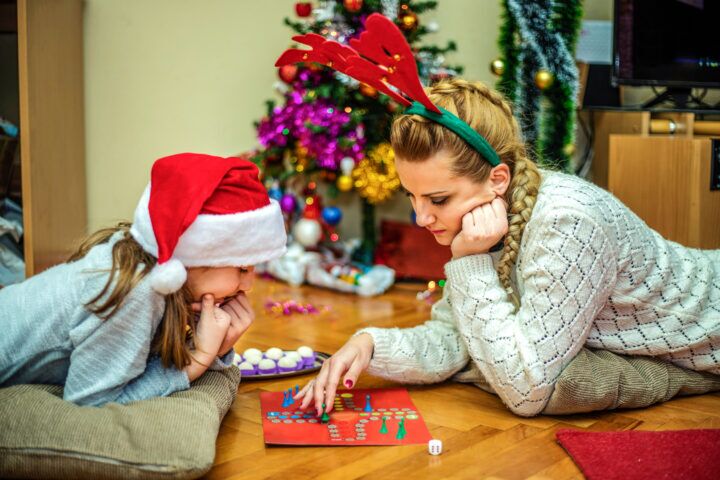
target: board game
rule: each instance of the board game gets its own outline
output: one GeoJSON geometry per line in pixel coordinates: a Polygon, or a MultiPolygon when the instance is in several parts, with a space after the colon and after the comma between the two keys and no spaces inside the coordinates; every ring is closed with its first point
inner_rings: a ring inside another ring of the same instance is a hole
{"type": "Polygon", "coordinates": [[[373,389],[339,390],[335,397],[334,408],[326,422],[316,415],[313,407],[304,412],[299,409],[299,403],[289,398],[288,392],[264,392],[260,394],[262,420],[265,443],[277,445],[313,445],[330,446],[395,445],[425,444],[432,438],[422,417],[414,405],[406,389],[373,389]]]}

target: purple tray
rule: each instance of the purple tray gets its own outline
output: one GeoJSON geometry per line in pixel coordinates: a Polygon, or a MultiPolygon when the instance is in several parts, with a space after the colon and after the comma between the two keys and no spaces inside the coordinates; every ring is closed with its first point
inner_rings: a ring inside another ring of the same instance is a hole
{"type": "Polygon", "coordinates": [[[248,381],[264,380],[288,377],[303,375],[314,372],[319,371],[324,361],[331,357],[327,353],[315,351],[316,357],[313,366],[304,368],[296,371],[271,374],[243,375],[242,380],[243,382],[248,381]]]}

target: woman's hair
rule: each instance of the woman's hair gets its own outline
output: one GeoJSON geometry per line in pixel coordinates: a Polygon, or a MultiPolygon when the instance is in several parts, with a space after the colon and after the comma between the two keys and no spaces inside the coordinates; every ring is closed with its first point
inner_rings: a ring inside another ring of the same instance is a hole
{"type": "MultiPolygon", "coordinates": [[[[470,82],[460,79],[451,79],[436,84],[426,90],[431,101],[458,116],[484,137],[498,154],[502,162],[509,166],[512,174],[510,184],[505,198],[509,205],[509,229],[501,257],[497,267],[500,280],[517,305],[519,300],[512,288],[511,272],[517,257],[524,228],[531,215],[537,196],[540,183],[540,175],[536,165],[529,157],[518,123],[514,116],[510,105],[501,94],[479,82],[470,82]]],[[[394,120],[391,130],[391,143],[397,157],[407,161],[416,162],[424,161],[440,151],[446,151],[452,158],[452,175],[467,177],[478,183],[485,181],[493,167],[475,150],[457,135],[445,127],[417,115],[401,115],[394,120]]]]}
{"type": "MultiPolygon", "coordinates": [[[[99,230],[86,238],[79,247],[70,257],[68,261],[72,262],[81,259],[95,246],[106,242],[117,232],[123,232],[123,238],[114,244],[112,252],[112,264],[107,281],[100,293],[86,304],[89,310],[105,320],[116,313],[129,293],[155,266],[157,259],[145,251],[141,246],[129,233],[131,223],[121,222],[117,226],[99,230]]],[[[152,342],[151,351],[160,355],[163,364],[167,367],[173,365],[179,370],[190,363],[191,358],[187,342],[194,330],[193,316],[189,306],[192,300],[189,289],[185,286],[178,291],[165,296],[166,304],[162,321],[152,342]]]]}

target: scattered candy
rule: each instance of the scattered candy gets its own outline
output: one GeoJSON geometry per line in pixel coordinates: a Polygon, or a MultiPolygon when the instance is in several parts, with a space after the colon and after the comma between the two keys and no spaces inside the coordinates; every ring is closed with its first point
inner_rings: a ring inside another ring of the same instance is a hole
{"type": "MultiPolygon", "coordinates": [[[[315,314],[320,312],[320,309],[319,309],[310,303],[303,304],[294,300],[287,300],[282,302],[278,301],[268,300],[265,305],[267,310],[278,315],[280,314],[285,315],[291,315],[295,313],[306,314],[315,314]]],[[[328,310],[325,306],[322,310],[328,310]]]]}
{"type": "Polygon", "coordinates": [[[416,299],[419,301],[425,300],[429,300],[433,293],[437,291],[445,286],[446,281],[444,279],[437,282],[433,281],[429,281],[427,285],[427,289],[416,294],[416,299]]]}

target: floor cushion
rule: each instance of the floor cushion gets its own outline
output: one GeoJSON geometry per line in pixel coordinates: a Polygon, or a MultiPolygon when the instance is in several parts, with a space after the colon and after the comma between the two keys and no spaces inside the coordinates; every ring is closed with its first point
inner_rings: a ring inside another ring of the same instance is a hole
{"type": "Polygon", "coordinates": [[[215,454],[215,443],[220,424],[235,398],[240,377],[238,369],[233,367],[224,371],[209,371],[194,382],[189,390],[178,392],[168,397],[150,399],[125,405],[111,403],[101,407],[78,406],[62,399],[62,387],[47,385],[20,385],[0,389],[0,477],[5,478],[185,479],[200,477],[212,467],[215,454]]]}

